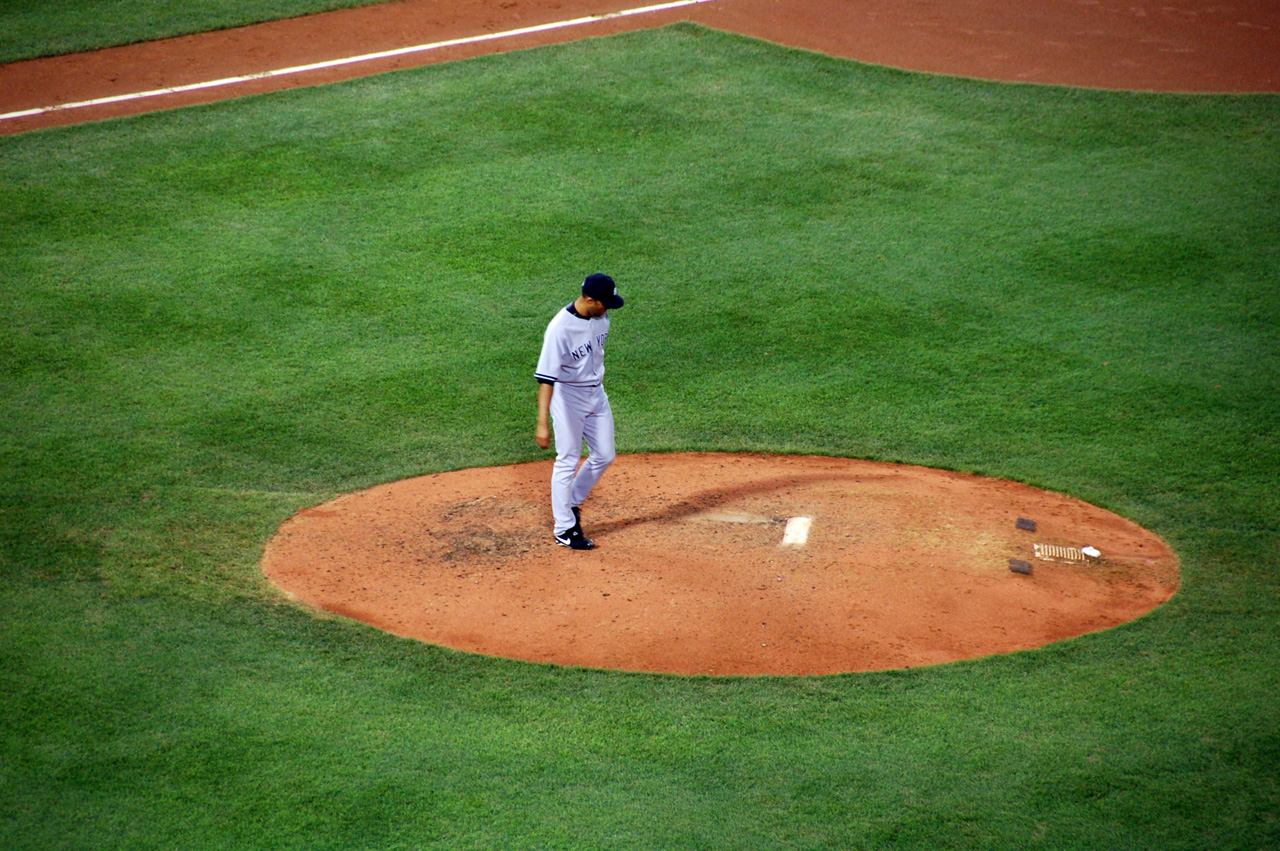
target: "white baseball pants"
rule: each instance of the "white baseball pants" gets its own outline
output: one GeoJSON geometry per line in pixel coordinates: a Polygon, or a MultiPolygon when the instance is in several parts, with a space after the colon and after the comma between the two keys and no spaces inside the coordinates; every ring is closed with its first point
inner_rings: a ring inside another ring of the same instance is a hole
{"type": "Polygon", "coordinates": [[[556,383],[550,406],[557,456],[553,469],[551,486],[554,530],[558,535],[574,527],[575,521],[571,508],[582,504],[615,458],[615,433],[613,412],[602,385],[583,387],[556,383]],[[579,467],[584,439],[590,456],[579,467]]]}

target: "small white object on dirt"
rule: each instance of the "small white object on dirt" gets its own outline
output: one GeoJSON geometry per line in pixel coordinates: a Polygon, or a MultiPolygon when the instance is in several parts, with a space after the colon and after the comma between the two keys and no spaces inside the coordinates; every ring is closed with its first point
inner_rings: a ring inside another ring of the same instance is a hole
{"type": "Polygon", "coordinates": [[[1099,550],[1091,546],[1087,546],[1080,549],[1082,553],[1092,558],[1098,558],[1101,554],[1099,550]]]}
{"type": "Polygon", "coordinates": [[[808,517],[791,517],[787,522],[781,546],[802,546],[806,543],[812,520],[808,517]]]}
{"type": "Polygon", "coordinates": [[[1087,561],[1085,554],[1080,550],[1073,547],[1036,543],[1033,547],[1035,557],[1042,560],[1055,561],[1080,564],[1087,561]]]}

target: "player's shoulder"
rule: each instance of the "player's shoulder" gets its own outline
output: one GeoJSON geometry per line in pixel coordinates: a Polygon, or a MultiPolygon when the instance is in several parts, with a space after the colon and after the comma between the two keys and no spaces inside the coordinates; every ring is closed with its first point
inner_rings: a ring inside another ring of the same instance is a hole
{"type": "Polygon", "coordinates": [[[547,334],[563,333],[567,329],[572,328],[572,323],[575,317],[567,308],[560,308],[550,319],[547,326],[547,334]]]}

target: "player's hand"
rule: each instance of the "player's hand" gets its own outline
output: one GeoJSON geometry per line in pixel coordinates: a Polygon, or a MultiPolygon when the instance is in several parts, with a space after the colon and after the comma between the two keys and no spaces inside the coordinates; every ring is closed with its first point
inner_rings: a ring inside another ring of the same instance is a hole
{"type": "Polygon", "coordinates": [[[550,430],[548,426],[544,424],[540,424],[536,427],[535,434],[535,440],[538,446],[542,449],[548,449],[550,445],[550,430]]]}

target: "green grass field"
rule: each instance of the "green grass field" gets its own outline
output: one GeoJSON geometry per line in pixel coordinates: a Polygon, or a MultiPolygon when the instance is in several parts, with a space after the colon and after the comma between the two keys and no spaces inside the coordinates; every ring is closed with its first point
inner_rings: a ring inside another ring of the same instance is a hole
{"type": "Polygon", "coordinates": [[[684,25],[136,118],[0,138],[0,470],[0,848],[1259,849],[1280,846],[1280,497],[1280,99],[1167,96],[990,84],[869,68],[684,25]],[[1183,587],[1170,603],[1132,624],[1035,651],[931,668],[816,678],[684,678],[564,669],[470,656],[298,610],[266,584],[255,567],[265,540],[294,511],[352,489],[428,472],[535,459],[533,368],[545,322],[593,270],[613,273],[629,303],[614,316],[609,379],[622,451],[743,450],[892,459],[1016,479],[1081,497],[1132,518],[1165,537],[1183,559],[1183,587]]]}

